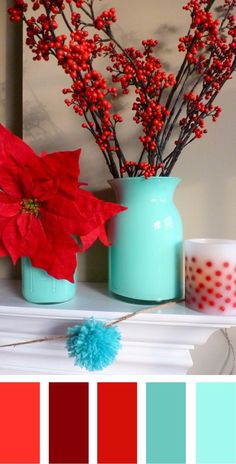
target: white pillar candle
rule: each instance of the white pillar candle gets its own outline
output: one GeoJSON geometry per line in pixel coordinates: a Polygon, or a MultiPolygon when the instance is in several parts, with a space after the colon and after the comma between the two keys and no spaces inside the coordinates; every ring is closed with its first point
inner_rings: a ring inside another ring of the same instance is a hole
{"type": "Polygon", "coordinates": [[[210,314],[225,315],[236,315],[236,240],[212,239],[192,239],[185,241],[185,293],[186,305],[192,309],[210,314]]]}

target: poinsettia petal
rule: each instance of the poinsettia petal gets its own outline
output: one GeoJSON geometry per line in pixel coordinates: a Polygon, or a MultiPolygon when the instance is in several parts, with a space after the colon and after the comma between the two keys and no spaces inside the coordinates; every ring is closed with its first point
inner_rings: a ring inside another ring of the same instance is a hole
{"type": "Polygon", "coordinates": [[[22,164],[26,164],[37,156],[30,146],[26,144],[23,140],[18,137],[11,132],[2,125],[0,123],[0,163],[3,162],[3,163],[10,158],[12,158],[22,164]]]}
{"type": "Polygon", "coordinates": [[[32,195],[32,177],[30,171],[27,167],[23,166],[19,166],[11,160],[6,161],[4,165],[0,165],[0,187],[4,192],[8,194],[14,198],[28,197],[32,195]]]}
{"type": "Polygon", "coordinates": [[[21,237],[25,237],[31,224],[32,219],[32,215],[31,214],[23,213],[24,214],[19,214],[16,218],[16,223],[18,230],[19,233],[21,237]]]}
{"type": "Polygon", "coordinates": [[[8,256],[8,253],[6,249],[0,240],[0,257],[8,256]]]}
{"type": "MultiPolygon", "coordinates": [[[[0,216],[0,237],[2,237],[2,233],[3,231],[10,219],[8,218],[1,218],[0,216]]],[[[0,257],[7,256],[9,254],[4,245],[3,244],[2,240],[0,238],[0,257]]]]}
{"type": "Polygon", "coordinates": [[[94,229],[90,232],[83,236],[80,236],[80,238],[82,245],[80,252],[84,252],[93,245],[94,242],[98,239],[106,246],[110,246],[111,244],[108,238],[104,224],[101,225],[94,229]]]}
{"type": "Polygon", "coordinates": [[[46,154],[41,158],[51,172],[55,173],[56,172],[64,176],[76,179],[77,181],[80,174],[79,165],[79,160],[81,152],[81,149],[70,151],[63,151],[50,153],[46,154]]]}
{"type": "Polygon", "coordinates": [[[104,224],[100,226],[100,230],[99,237],[98,237],[101,242],[102,243],[106,246],[111,246],[111,243],[108,238],[105,226],[104,225],[104,224]]]}
{"type": "Polygon", "coordinates": [[[80,149],[72,151],[57,152],[48,154],[40,158],[41,163],[45,170],[52,178],[56,178],[58,181],[58,186],[59,192],[66,196],[70,197],[74,196],[78,184],[79,170],[79,159],[81,150],[80,149]]]}
{"type": "Polygon", "coordinates": [[[30,170],[30,168],[23,166],[19,166],[18,169],[16,176],[15,181],[17,184],[21,193],[21,198],[30,198],[32,197],[33,185],[33,181],[32,176],[30,170]]]}
{"type": "Polygon", "coordinates": [[[34,215],[30,214],[22,214],[18,216],[9,220],[2,233],[2,240],[3,244],[7,250],[14,264],[16,264],[18,258],[24,256],[28,256],[30,250],[32,253],[36,246],[39,239],[38,234],[38,225],[39,221],[34,215]]]}
{"type": "Polygon", "coordinates": [[[4,192],[8,194],[14,198],[22,198],[22,192],[16,180],[16,170],[11,169],[9,170],[5,167],[0,166],[0,187],[4,192]]]}
{"type": "Polygon", "coordinates": [[[5,217],[12,217],[18,214],[20,210],[20,201],[18,200],[13,199],[7,195],[3,192],[0,192],[0,216],[5,217]]]}
{"type": "Polygon", "coordinates": [[[80,249],[80,252],[84,252],[92,246],[93,244],[97,239],[99,235],[100,229],[100,227],[99,227],[92,229],[90,232],[85,235],[81,235],[80,238],[81,243],[82,245],[80,249]]]}
{"type": "Polygon", "coordinates": [[[68,228],[68,233],[71,229],[74,233],[75,225],[78,219],[77,214],[78,212],[76,202],[68,199],[58,193],[51,199],[50,199],[43,204],[41,211],[42,218],[46,221],[50,221],[51,224],[55,224],[58,231],[58,227],[63,227],[63,226],[68,228]]]}
{"type": "Polygon", "coordinates": [[[123,206],[110,202],[106,202],[96,198],[92,193],[78,188],[77,198],[78,216],[78,224],[77,222],[75,233],[82,237],[83,237],[83,250],[92,244],[91,241],[91,236],[95,237],[94,241],[100,236],[101,241],[105,244],[109,244],[108,239],[104,236],[106,235],[105,231],[103,227],[105,222],[112,217],[121,212],[126,210],[127,208],[123,206]],[[85,238],[87,236],[88,240],[85,245],[85,238]],[[90,235],[93,230],[95,232],[91,235],[90,235]]]}
{"type": "Polygon", "coordinates": [[[34,266],[39,267],[47,271],[48,274],[58,279],[65,279],[71,282],[74,282],[74,275],[77,263],[76,258],[76,253],[79,249],[79,248],[74,239],[67,233],[63,233],[59,229],[57,233],[52,229],[46,229],[40,220],[40,228],[38,246],[34,252],[29,254],[31,261],[34,266]]]}
{"type": "Polygon", "coordinates": [[[55,179],[38,180],[34,182],[34,186],[32,190],[34,198],[36,198],[41,201],[44,201],[52,197],[56,194],[58,187],[58,183],[57,178],[53,178],[55,179]]]}

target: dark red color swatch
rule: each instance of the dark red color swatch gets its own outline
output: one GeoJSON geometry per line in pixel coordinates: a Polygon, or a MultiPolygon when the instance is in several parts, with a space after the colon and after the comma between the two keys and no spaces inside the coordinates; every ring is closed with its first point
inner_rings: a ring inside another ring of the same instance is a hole
{"type": "Polygon", "coordinates": [[[116,463],[123,464],[137,464],[137,383],[98,383],[98,464],[116,463]]]}
{"type": "Polygon", "coordinates": [[[49,383],[49,460],[50,464],[56,463],[77,464],[88,464],[88,383],[49,383]]]}
{"type": "Polygon", "coordinates": [[[0,383],[0,463],[9,464],[39,464],[40,460],[40,387],[39,383],[5,383],[0,383]]]}

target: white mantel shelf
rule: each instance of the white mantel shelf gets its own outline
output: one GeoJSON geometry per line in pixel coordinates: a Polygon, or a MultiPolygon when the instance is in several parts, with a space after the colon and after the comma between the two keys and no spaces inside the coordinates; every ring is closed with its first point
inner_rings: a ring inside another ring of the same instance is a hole
{"type": "MultiPolygon", "coordinates": [[[[101,373],[108,374],[186,374],[192,365],[191,352],[195,346],[204,344],[213,333],[220,329],[236,326],[236,316],[210,316],[190,310],[183,304],[176,304],[152,313],[140,314],[131,319],[121,323],[119,327],[122,335],[122,347],[116,361],[101,373]]],[[[102,320],[111,320],[146,306],[128,303],[122,301],[109,295],[106,284],[78,283],[76,297],[66,303],[50,305],[38,305],[30,303],[24,300],[20,293],[20,281],[0,280],[0,344],[13,343],[53,335],[65,335],[67,327],[77,324],[82,320],[92,316],[102,320]]],[[[81,375],[87,371],[74,366],[73,361],[68,355],[63,341],[53,341],[0,349],[0,374],[70,374],[81,375]]]]}

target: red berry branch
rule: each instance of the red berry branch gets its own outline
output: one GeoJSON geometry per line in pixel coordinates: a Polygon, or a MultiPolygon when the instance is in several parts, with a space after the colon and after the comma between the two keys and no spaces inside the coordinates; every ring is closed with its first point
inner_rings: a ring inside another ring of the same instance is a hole
{"type": "Polygon", "coordinates": [[[158,41],[153,39],[143,40],[140,49],[132,47],[124,48],[115,37],[113,26],[117,19],[115,8],[110,8],[97,15],[95,7],[97,0],[14,0],[13,5],[8,11],[12,22],[24,21],[27,28],[27,36],[26,43],[32,51],[35,60],[49,60],[50,56],[56,58],[58,64],[71,79],[71,86],[62,90],[66,96],[65,103],[79,115],[85,117],[82,127],[91,133],[102,152],[109,170],[114,177],[133,176],[143,176],[147,178],[154,175],[169,176],[185,146],[207,133],[205,120],[210,117],[215,123],[222,109],[213,102],[236,68],[236,32],[234,11],[236,7],[236,0],[224,0],[218,15],[212,12],[216,0],[191,0],[182,8],[190,14],[191,19],[188,33],[179,39],[178,51],[184,54],[182,63],[176,76],[165,72],[156,52],[158,41]],[[118,127],[123,123],[122,116],[114,111],[114,103],[120,92],[124,95],[128,94],[134,88],[134,100],[132,106],[134,121],[140,126],[141,132],[139,139],[142,145],[141,153],[138,161],[128,161],[119,142],[118,127]],[[104,73],[97,70],[96,63],[105,57],[109,62],[104,73]],[[178,135],[173,146],[169,149],[172,133],[178,126],[178,135]],[[67,28],[69,34],[60,33],[62,20],[67,28]],[[35,15],[30,17],[29,10],[30,3],[35,15]]]}

